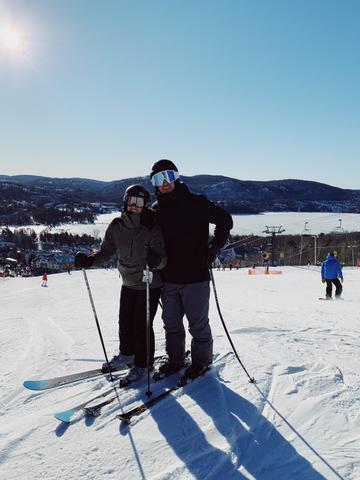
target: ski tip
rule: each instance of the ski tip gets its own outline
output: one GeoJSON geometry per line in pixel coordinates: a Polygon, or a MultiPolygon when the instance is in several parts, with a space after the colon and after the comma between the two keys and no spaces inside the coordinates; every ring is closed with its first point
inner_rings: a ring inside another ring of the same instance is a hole
{"type": "Polygon", "coordinates": [[[71,418],[75,412],[74,410],[68,410],[70,411],[61,412],[54,414],[54,417],[59,420],[65,423],[69,423],[71,422],[71,418]]]}
{"type": "Polygon", "coordinates": [[[28,389],[36,391],[45,389],[43,382],[34,380],[23,381],[23,386],[28,389]]]}

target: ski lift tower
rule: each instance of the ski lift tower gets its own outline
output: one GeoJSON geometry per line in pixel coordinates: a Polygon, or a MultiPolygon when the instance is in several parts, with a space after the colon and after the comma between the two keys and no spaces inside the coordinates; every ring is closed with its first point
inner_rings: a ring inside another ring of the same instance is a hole
{"type": "Polygon", "coordinates": [[[266,230],[263,231],[263,233],[270,234],[271,236],[271,265],[275,267],[275,261],[276,241],[276,235],[283,233],[286,229],[283,229],[281,224],[281,226],[266,226],[266,230]]]}
{"type": "Polygon", "coordinates": [[[314,234],[311,233],[311,229],[307,228],[307,224],[310,223],[306,221],[304,226],[304,230],[301,233],[300,253],[299,258],[299,265],[301,265],[302,254],[303,250],[303,237],[305,236],[309,237],[313,237],[314,241],[314,265],[318,264],[317,263],[317,240],[318,236],[314,234]]]}

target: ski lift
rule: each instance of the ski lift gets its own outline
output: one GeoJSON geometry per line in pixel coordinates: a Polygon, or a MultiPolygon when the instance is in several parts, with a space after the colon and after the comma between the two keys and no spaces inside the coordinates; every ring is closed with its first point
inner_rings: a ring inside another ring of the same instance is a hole
{"type": "Polygon", "coordinates": [[[346,233],[344,229],[342,227],[342,219],[337,220],[339,221],[339,225],[335,227],[334,231],[331,233],[340,234],[346,233]]]}
{"type": "Polygon", "coordinates": [[[312,235],[311,234],[311,229],[307,228],[307,224],[310,223],[306,221],[304,225],[304,228],[301,234],[301,235],[306,236],[312,235]]]}

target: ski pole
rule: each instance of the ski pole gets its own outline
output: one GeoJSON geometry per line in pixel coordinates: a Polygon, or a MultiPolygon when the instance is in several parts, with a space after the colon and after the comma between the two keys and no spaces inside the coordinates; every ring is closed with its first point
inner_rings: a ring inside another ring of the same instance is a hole
{"type": "Polygon", "coordinates": [[[150,277],[151,273],[147,264],[146,266],[146,270],[144,270],[144,278],[146,285],[146,337],[147,359],[147,381],[148,389],[146,394],[149,398],[152,394],[150,388],[150,337],[151,333],[150,308],[150,285],[151,279],[150,277]]]}
{"type": "Polygon", "coordinates": [[[214,293],[216,303],[218,312],[223,326],[226,334],[233,350],[236,357],[249,379],[250,383],[254,383],[255,382],[255,378],[250,376],[250,375],[241,360],[237,352],[227,328],[221,312],[218,299],[213,273],[211,268],[209,268],[210,276],[214,293]]]}
{"type": "Polygon", "coordinates": [[[113,376],[111,372],[111,369],[106,350],[102,334],[97,315],[92,295],[85,268],[82,268],[83,275],[84,277],[88,292],[90,301],[92,308],[97,328],[100,339],[105,357],[106,361],[109,371],[110,378],[113,385],[116,396],[121,407],[121,405],[120,400],[115,385],[115,381],[113,376]]]}

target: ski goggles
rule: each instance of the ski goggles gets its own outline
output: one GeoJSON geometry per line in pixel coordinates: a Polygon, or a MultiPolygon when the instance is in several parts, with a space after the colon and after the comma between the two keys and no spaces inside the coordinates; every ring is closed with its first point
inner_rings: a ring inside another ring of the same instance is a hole
{"type": "Polygon", "coordinates": [[[162,186],[164,182],[165,181],[169,183],[173,183],[174,182],[179,178],[179,174],[177,171],[173,170],[167,170],[156,173],[152,176],[151,181],[153,186],[162,186]]]}
{"type": "Polygon", "coordinates": [[[130,196],[127,199],[126,204],[127,202],[127,206],[135,206],[141,208],[139,207],[144,207],[144,198],[140,197],[130,196]]]}

